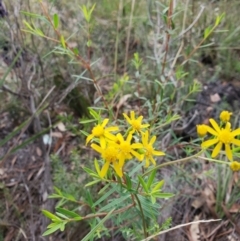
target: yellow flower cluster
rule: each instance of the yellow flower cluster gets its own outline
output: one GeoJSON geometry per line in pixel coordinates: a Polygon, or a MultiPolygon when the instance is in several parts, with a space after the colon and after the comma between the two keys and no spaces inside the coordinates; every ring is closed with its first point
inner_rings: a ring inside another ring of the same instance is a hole
{"type": "Polygon", "coordinates": [[[230,162],[231,160],[230,167],[233,171],[235,171],[240,170],[240,165],[237,161],[233,161],[232,149],[232,145],[239,146],[240,146],[240,140],[236,138],[240,133],[240,128],[238,128],[234,130],[231,129],[231,124],[229,121],[232,114],[231,112],[226,111],[222,111],[220,115],[221,124],[220,125],[213,119],[209,119],[209,123],[213,126],[211,127],[205,124],[197,125],[197,132],[200,137],[204,137],[207,133],[211,134],[213,138],[210,139],[202,142],[201,147],[203,148],[207,148],[211,146],[215,145],[214,149],[213,149],[211,157],[214,158],[219,154],[222,149],[223,145],[224,146],[226,155],[229,160],[230,162]]]}
{"type": "Polygon", "coordinates": [[[123,177],[123,167],[126,161],[131,159],[135,157],[140,161],[146,160],[145,161],[148,168],[150,160],[155,166],[157,164],[152,156],[161,156],[165,155],[164,152],[158,151],[154,149],[153,145],[156,140],[156,136],[152,136],[149,142],[149,130],[143,130],[150,126],[147,124],[142,124],[143,115],[138,117],[139,118],[135,118],[135,111],[130,111],[130,117],[124,113],[123,115],[130,126],[130,128],[125,135],[125,139],[121,133],[114,134],[110,133],[113,132],[119,131],[119,126],[106,127],[110,119],[104,119],[102,123],[97,125],[92,129],[92,133],[88,136],[86,140],[86,145],[91,141],[98,141],[99,144],[93,143],[92,142],[91,146],[94,150],[101,154],[104,164],[100,172],[100,176],[103,177],[105,176],[111,164],[116,173],[119,177],[123,177]],[[141,142],[137,142],[134,140],[138,138],[133,138],[134,135],[140,135],[141,132],[141,142]]]}

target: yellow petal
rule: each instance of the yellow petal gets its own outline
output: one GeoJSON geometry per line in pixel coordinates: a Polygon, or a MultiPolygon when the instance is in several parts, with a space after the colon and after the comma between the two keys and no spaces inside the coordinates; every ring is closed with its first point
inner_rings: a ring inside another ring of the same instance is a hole
{"type": "Polygon", "coordinates": [[[143,124],[142,123],[141,128],[146,128],[150,126],[149,124],[143,124]]]}
{"type": "Polygon", "coordinates": [[[110,163],[109,162],[105,162],[105,163],[102,168],[101,171],[100,175],[102,178],[105,177],[107,172],[109,168],[110,163]]]}
{"type": "Polygon", "coordinates": [[[213,127],[217,132],[218,134],[220,132],[220,128],[216,121],[215,120],[211,118],[210,120],[209,118],[209,121],[213,127]]]}
{"type": "Polygon", "coordinates": [[[153,136],[150,141],[149,144],[152,145],[153,145],[156,140],[156,136],[153,136]]]}
{"type": "Polygon", "coordinates": [[[132,137],[132,133],[130,132],[127,137],[126,141],[129,143],[131,143],[132,137]]]}
{"type": "Polygon", "coordinates": [[[131,125],[131,121],[129,117],[124,113],[123,114],[123,115],[129,124],[131,125]]]}
{"type": "Polygon", "coordinates": [[[211,127],[210,126],[206,126],[207,132],[208,132],[213,135],[216,136],[219,134],[211,127]]]}
{"type": "Polygon", "coordinates": [[[118,163],[116,162],[114,162],[113,165],[115,171],[119,177],[122,177],[123,176],[122,169],[118,163]]]}
{"type": "Polygon", "coordinates": [[[225,151],[227,156],[230,161],[233,161],[233,158],[231,149],[229,144],[225,144],[225,151]]]}
{"type": "Polygon", "coordinates": [[[240,140],[236,139],[232,139],[231,143],[237,146],[240,146],[240,140]]]}
{"type": "Polygon", "coordinates": [[[218,155],[222,147],[222,142],[218,142],[218,143],[215,147],[212,153],[211,157],[214,158],[218,155]]]}
{"type": "Polygon", "coordinates": [[[94,138],[94,136],[95,135],[91,134],[87,137],[86,142],[86,146],[90,140],[94,138]]]}
{"type": "Polygon", "coordinates": [[[237,129],[231,132],[231,135],[235,137],[235,136],[240,135],[240,128],[237,129]]]}
{"type": "Polygon", "coordinates": [[[101,148],[105,149],[106,147],[106,141],[105,137],[101,136],[100,137],[100,144],[101,148]]]}
{"type": "Polygon", "coordinates": [[[110,132],[117,131],[120,129],[116,126],[113,126],[105,128],[105,132],[106,131],[110,132]]]}
{"type": "Polygon", "coordinates": [[[110,119],[104,119],[102,124],[100,125],[104,128],[106,126],[109,120],[110,119]]]}
{"type": "Polygon", "coordinates": [[[155,164],[156,166],[156,161],[155,160],[151,155],[150,159],[154,166],[155,164]]]}
{"type": "Polygon", "coordinates": [[[92,149],[93,149],[98,152],[102,154],[103,151],[101,147],[93,143],[94,144],[91,144],[92,149]]]}
{"type": "Polygon", "coordinates": [[[150,162],[149,164],[149,158],[146,158],[145,163],[145,167],[149,167],[150,162]]]}
{"type": "Polygon", "coordinates": [[[130,113],[131,120],[135,120],[135,113],[136,112],[132,111],[130,113]]]}
{"type": "Polygon", "coordinates": [[[142,142],[144,146],[147,146],[148,145],[148,141],[146,137],[147,137],[146,132],[147,132],[149,131],[144,132],[146,133],[142,132],[142,142]]]}
{"type": "Polygon", "coordinates": [[[125,157],[121,154],[118,156],[120,168],[121,167],[123,166],[125,161],[125,157]]]}
{"type": "Polygon", "coordinates": [[[124,140],[123,137],[119,132],[117,135],[117,139],[121,142],[125,141],[124,140]]]}
{"type": "Polygon", "coordinates": [[[142,155],[137,152],[133,150],[131,150],[131,154],[135,156],[139,161],[142,161],[144,157],[144,155],[142,155]]]}
{"type": "Polygon", "coordinates": [[[211,139],[203,142],[201,145],[202,148],[206,148],[211,146],[215,144],[219,141],[218,138],[213,138],[215,139],[211,139]]]}
{"type": "Polygon", "coordinates": [[[143,148],[143,144],[139,143],[133,143],[131,146],[132,149],[139,149],[143,148]]]}
{"type": "Polygon", "coordinates": [[[115,141],[117,139],[116,136],[106,131],[104,132],[104,136],[110,140],[115,141]]]}
{"type": "Polygon", "coordinates": [[[166,154],[163,152],[154,150],[152,153],[153,155],[158,156],[162,156],[166,154]]]}

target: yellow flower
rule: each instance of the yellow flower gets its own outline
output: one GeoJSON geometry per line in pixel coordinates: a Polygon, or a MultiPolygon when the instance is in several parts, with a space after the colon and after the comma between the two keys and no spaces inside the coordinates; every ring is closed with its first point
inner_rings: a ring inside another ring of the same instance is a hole
{"type": "Polygon", "coordinates": [[[203,124],[199,125],[197,125],[197,132],[200,137],[204,137],[207,133],[207,125],[203,124]]]}
{"type": "Polygon", "coordinates": [[[232,114],[232,112],[224,111],[223,111],[220,113],[220,117],[221,121],[226,122],[228,122],[229,121],[232,114]]]}
{"type": "Polygon", "coordinates": [[[140,132],[142,128],[143,129],[149,127],[149,124],[142,124],[142,122],[143,116],[139,116],[136,120],[135,116],[135,112],[133,111],[131,111],[130,114],[130,119],[124,112],[123,115],[129,124],[131,125],[133,132],[140,132]]]}
{"type": "Polygon", "coordinates": [[[143,145],[140,143],[135,143],[131,144],[132,136],[132,132],[130,132],[127,137],[125,141],[123,137],[119,132],[117,135],[117,144],[115,144],[119,149],[118,157],[120,165],[121,166],[123,166],[125,161],[131,159],[134,155],[139,161],[143,160],[144,155],[139,154],[135,149],[139,149],[143,148],[143,145]]]}
{"type": "Polygon", "coordinates": [[[97,125],[92,129],[92,133],[88,136],[86,140],[86,144],[95,137],[100,139],[100,143],[103,147],[103,142],[106,142],[106,138],[110,140],[115,140],[116,138],[116,136],[110,133],[110,132],[119,130],[117,126],[114,126],[105,128],[109,120],[110,119],[104,119],[102,123],[97,125]]]}
{"type": "Polygon", "coordinates": [[[239,171],[240,169],[240,163],[236,161],[232,161],[229,165],[233,172],[234,171],[239,171]]]}
{"type": "Polygon", "coordinates": [[[91,147],[96,151],[100,153],[105,163],[102,168],[100,172],[100,176],[103,178],[106,174],[108,170],[111,163],[113,164],[113,167],[118,176],[121,177],[123,176],[122,170],[122,166],[120,166],[117,158],[118,152],[118,150],[114,144],[113,146],[111,142],[102,142],[100,145],[100,146],[96,144],[91,144],[91,147]]]}
{"type": "Polygon", "coordinates": [[[142,140],[143,146],[145,150],[146,167],[150,166],[149,165],[149,159],[155,166],[156,164],[156,163],[153,157],[154,156],[161,156],[165,155],[165,153],[160,151],[156,151],[153,147],[153,145],[156,140],[156,136],[153,136],[150,141],[151,142],[148,142],[149,138],[149,132],[147,131],[144,133],[142,133],[142,140]]]}
{"type": "Polygon", "coordinates": [[[240,146],[240,140],[236,139],[235,137],[240,134],[240,128],[237,129],[233,131],[231,131],[231,124],[227,121],[225,128],[220,128],[219,126],[214,119],[209,120],[213,128],[207,126],[207,131],[215,137],[214,139],[211,139],[203,142],[201,146],[204,148],[207,148],[215,144],[217,144],[213,150],[212,154],[212,158],[216,157],[218,155],[222,148],[223,144],[225,145],[225,151],[228,158],[231,162],[233,159],[232,155],[231,146],[229,145],[233,144],[239,146],[240,146]]]}

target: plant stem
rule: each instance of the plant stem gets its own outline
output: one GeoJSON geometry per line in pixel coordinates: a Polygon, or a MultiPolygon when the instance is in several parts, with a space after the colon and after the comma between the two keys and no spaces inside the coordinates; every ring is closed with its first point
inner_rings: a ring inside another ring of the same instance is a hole
{"type": "Polygon", "coordinates": [[[140,200],[139,199],[137,195],[138,194],[134,194],[135,197],[137,201],[138,205],[139,206],[142,217],[143,227],[144,231],[144,235],[146,239],[148,236],[147,232],[147,228],[145,220],[143,211],[140,200]]]}

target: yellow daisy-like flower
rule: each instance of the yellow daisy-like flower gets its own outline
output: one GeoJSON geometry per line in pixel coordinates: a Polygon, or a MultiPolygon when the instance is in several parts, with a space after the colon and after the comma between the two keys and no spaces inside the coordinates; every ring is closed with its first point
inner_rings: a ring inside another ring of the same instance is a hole
{"type": "Polygon", "coordinates": [[[240,163],[236,161],[232,161],[229,165],[233,172],[234,171],[240,171],[240,163]]]}
{"type": "Polygon", "coordinates": [[[142,124],[142,122],[143,116],[139,116],[136,120],[135,115],[135,113],[136,112],[132,111],[130,113],[130,119],[124,112],[123,115],[127,121],[131,126],[133,131],[135,132],[135,131],[139,133],[140,131],[141,133],[141,129],[143,129],[149,127],[149,124],[142,124]]]}
{"type": "Polygon", "coordinates": [[[102,123],[97,125],[92,129],[92,133],[88,136],[86,140],[86,144],[95,137],[100,139],[100,143],[102,147],[105,141],[105,145],[106,143],[106,138],[110,140],[116,140],[116,136],[110,133],[110,132],[115,131],[117,131],[119,128],[116,126],[109,127],[105,128],[109,120],[110,119],[104,119],[102,123]]]}
{"type": "Polygon", "coordinates": [[[221,121],[226,122],[228,122],[229,121],[232,114],[232,112],[224,111],[223,111],[220,113],[220,117],[221,121]]]}
{"type": "Polygon", "coordinates": [[[240,146],[240,140],[236,139],[235,137],[240,134],[240,128],[237,129],[233,131],[231,131],[231,124],[227,121],[225,128],[220,128],[219,126],[214,119],[210,119],[210,124],[211,122],[212,127],[207,126],[207,131],[215,137],[214,139],[211,139],[203,142],[201,146],[204,148],[207,148],[215,144],[217,144],[213,150],[211,157],[213,158],[217,156],[221,150],[223,145],[225,145],[225,151],[228,158],[231,162],[233,160],[231,146],[229,145],[233,144],[237,146],[240,146]]]}
{"type": "Polygon", "coordinates": [[[165,153],[160,151],[156,151],[153,147],[153,145],[156,140],[156,136],[153,136],[148,143],[149,137],[149,132],[147,131],[144,133],[142,133],[142,140],[143,146],[145,150],[145,154],[146,166],[147,168],[149,165],[149,159],[155,166],[156,164],[156,162],[153,156],[161,156],[165,155],[165,153]]]}
{"type": "Polygon", "coordinates": [[[135,143],[131,144],[132,136],[132,132],[130,132],[127,137],[125,141],[123,137],[119,132],[117,135],[117,144],[115,144],[119,151],[118,156],[120,166],[123,166],[125,161],[131,159],[134,155],[139,161],[143,160],[144,155],[139,154],[135,149],[139,149],[143,148],[143,145],[140,143],[135,143]]]}
{"type": "Polygon", "coordinates": [[[202,125],[197,125],[197,132],[200,137],[204,137],[207,133],[207,128],[208,126],[204,124],[200,124],[202,125]]]}
{"type": "Polygon", "coordinates": [[[105,162],[100,172],[100,176],[103,178],[106,174],[108,170],[111,163],[113,164],[113,167],[118,176],[121,177],[123,176],[122,170],[122,166],[119,163],[117,158],[118,152],[118,150],[114,144],[113,146],[111,142],[102,142],[100,145],[100,146],[96,144],[91,144],[91,147],[96,151],[101,154],[102,157],[105,162]]]}

